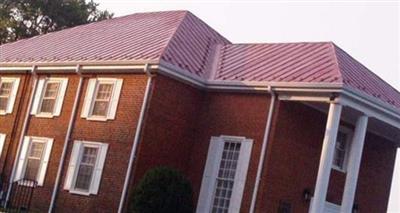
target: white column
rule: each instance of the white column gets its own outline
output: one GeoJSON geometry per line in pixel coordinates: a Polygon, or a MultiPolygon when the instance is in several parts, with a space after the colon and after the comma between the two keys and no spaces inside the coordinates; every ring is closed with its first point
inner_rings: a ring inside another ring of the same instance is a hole
{"type": "Polygon", "coordinates": [[[318,174],[315,189],[313,201],[310,208],[310,213],[319,213],[324,212],[324,208],[329,181],[330,177],[331,169],[335,148],[338,130],[340,122],[342,107],[339,103],[331,103],[330,105],[323,144],[320,160],[318,174]]]}
{"type": "Polygon", "coordinates": [[[359,117],[357,121],[355,130],[351,145],[349,159],[347,168],[347,172],[345,186],[343,196],[342,198],[341,213],[351,213],[353,205],[355,193],[357,185],[360,163],[361,161],[364,143],[366,132],[367,131],[368,117],[364,115],[359,117]]]}

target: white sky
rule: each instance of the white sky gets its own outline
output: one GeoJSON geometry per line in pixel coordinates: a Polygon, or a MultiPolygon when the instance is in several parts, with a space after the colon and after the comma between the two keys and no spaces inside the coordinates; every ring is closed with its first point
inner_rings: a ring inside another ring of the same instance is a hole
{"type": "MultiPolygon", "coordinates": [[[[189,10],[208,24],[232,42],[237,43],[280,42],[311,41],[332,41],[399,90],[400,89],[400,1],[356,1],[352,0],[344,1],[247,1],[243,0],[229,1],[204,1],[184,0],[178,1],[166,0],[160,1],[148,0],[144,1],[128,0],[94,0],[100,4],[100,8],[114,12],[116,16],[131,14],[137,12],[172,10],[189,10]]],[[[397,162],[389,207],[389,213],[400,213],[400,155],[397,162]]]]}

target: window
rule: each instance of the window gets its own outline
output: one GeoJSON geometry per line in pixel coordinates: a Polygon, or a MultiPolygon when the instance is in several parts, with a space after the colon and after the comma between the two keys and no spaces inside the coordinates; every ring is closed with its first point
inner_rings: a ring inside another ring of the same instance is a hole
{"type": "Polygon", "coordinates": [[[83,146],[82,156],[80,162],[78,166],[76,179],[74,188],[79,190],[88,191],[90,187],[90,185],[95,167],[96,159],[97,159],[98,147],[87,147],[83,146]]]}
{"type": "Polygon", "coordinates": [[[114,85],[109,83],[99,83],[97,87],[97,91],[96,96],[94,100],[93,107],[91,115],[94,116],[103,116],[103,117],[107,116],[107,114],[109,107],[111,99],[111,97],[114,85]]]}
{"type": "Polygon", "coordinates": [[[17,167],[17,171],[15,181],[23,180],[32,180],[37,181],[39,186],[43,185],[44,180],[48,162],[50,157],[51,150],[53,142],[53,139],[49,138],[37,137],[32,137],[26,136],[24,139],[17,167]]]}
{"type": "Polygon", "coordinates": [[[240,149],[240,142],[228,141],[224,143],[224,147],[220,164],[218,173],[216,179],[216,184],[213,201],[213,205],[212,212],[227,212],[229,209],[230,200],[232,193],[236,171],[237,165],[240,149]]]}
{"type": "Polygon", "coordinates": [[[5,111],[7,110],[7,106],[10,98],[13,85],[13,82],[4,82],[1,84],[0,93],[0,109],[1,111],[5,111]]]}
{"type": "Polygon", "coordinates": [[[59,82],[47,82],[44,91],[44,95],[43,95],[39,111],[39,113],[50,113],[50,114],[54,112],[54,109],[59,91],[59,88],[61,83],[59,82]]]}
{"type": "Polygon", "coordinates": [[[43,78],[39,79],[31,114],[33,114],[39,117],[49,117],[58,116],[61,114],[61,110],[68,82],[68,78],[43,78]]]}
{"type": "Polygon", "coordinates": [[[12,113],[13,109],[13,107],[17,93],[20,79],[18,78],[0,78],[0,114],[4,115],[7,114],[12,113]]]}
{"type": "Polygon", "coordinates": [[[350,142],[352,134],[351,130],[344,127],[341,127],[338,132],[336,146],[335,144],[335,149],[333,161],[332,166],[335,169],[339,171],[345,172],[346,171],[347,157],[349,149],[350,142]]]}
{"type": "Polygon", "coordinates": [[[64,187],[65,190],[68,190],[72,193],[87,195],[93,194],[97,194],[99,187],[103,168],[108,147],[108,144],[95,142],[81,141],[75,141],[72,152],[66,179],[64,187]]]}
{"type": "Polygon", "coordinates": [[[24,179],[31,180],[37,180],[38,174],[42,160],[45,147],[45,143],[36,141],[32,141],[28,152],[26,166],[24,175],[24,179]]]}
{"type": "Polygon", "coordinates": [[[84,103],[81,115],[81,117],[86,118],[90,120],[103,120],[114,119],[115,117],[123,80],[121,79],[98,78],[96,79],[91,79],[89,80],[84,103]]]}
{"type": "Polygon", "coordinates": [[[239,212],[244,188],[251,151],[252,144],[252,140],[243,137],[223,136],[218,137],[212,137],[209,148],[207,160],[203,176],[202,184],[197,208],[197,212],[214,212],[218,213],[239,212]]]}

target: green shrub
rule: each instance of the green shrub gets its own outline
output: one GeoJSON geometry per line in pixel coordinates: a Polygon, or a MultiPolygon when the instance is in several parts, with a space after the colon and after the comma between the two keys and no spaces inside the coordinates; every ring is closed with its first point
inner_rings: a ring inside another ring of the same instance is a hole
{"type": "Polygon", "coordinates": [[[180,173],[178,171],[164,167],[158,167],[147,172],[138,184],[133,193],[131,201],[129,205],[129,211],[136,213],[193,213],[192,192],[191,183],[180,173]]]}

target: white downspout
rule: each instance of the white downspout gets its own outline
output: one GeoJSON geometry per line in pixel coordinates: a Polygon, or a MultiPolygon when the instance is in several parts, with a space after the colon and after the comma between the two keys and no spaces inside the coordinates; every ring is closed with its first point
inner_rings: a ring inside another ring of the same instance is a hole
{"type": "Polygon", "coordinates": [[[32,102],[35,96],[37,84],[37,81],[36,66],[32,66],[31,72],[34,78],[34,81],[32,90],[24,120],[24,121],[20,137],[18,145],[17,150],[16,156],[14,161],[11,175],[9,181],[7,193],[6,198],[4,205],[5,207],[9,204],[8,203],[10,196],[12,186],[15,176],[16,169],[22,145],[27,128],[31,110],[32,104],[32,102]]]}
{"type": "Polygon", "coordinates": [[[256,180],[253,191],[250,209],[250,213],[254,213],[258,193],[259,185],[264,165],[265,158],[266,152],[268,145],[269,137],[272,124],[272,120],[275,106],[276,96],[272,88],[271,91],[271,100],[268,115],[267,121],[265,129],[265,132],[262,145],[260,158],[259,159],[258,167],[257,171],[256,180]]]}
{"type": "Polygon", "coordinates": [[[150,64],[146,64],[144,70],[148,77],[147,83],[144,96],[142,105],[138,121],[134,138],[133,145],[130,156],[126,175],[119,205],[118,209],[118,213],[122,213],[127,192],[133,165],[134,162],[136,157],[136,151],[138,148],[141,130],[145,112],[146,109],[152,82],[153,77],[150,72],[149,65],[150,64]]]}
{"type": "Polygon", "coordinates": [[[81,92],[81,90],[83,82],[83,77],[81,74],[80,65],[77,65],[76,70],[76,72],[79,76],[79,81],[73,105],[71,115],[68,126],[67,131],[64,142],[64,144],[56,176],[56,178],[53,190],[50,204],[49,208],[48,213],[52,212],[54,207],[55,201],[57,195],[59,183],[61,178],[61,175],[64,164],[66,154],[69,140],[71,135],[75,117],[81,92]]]}

